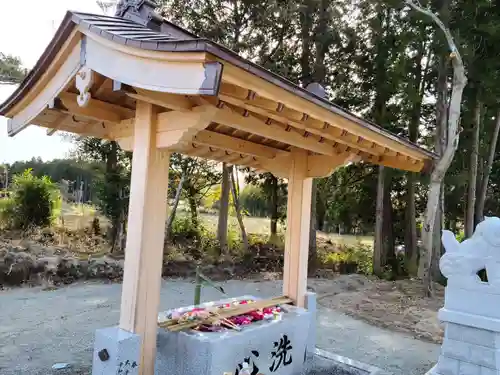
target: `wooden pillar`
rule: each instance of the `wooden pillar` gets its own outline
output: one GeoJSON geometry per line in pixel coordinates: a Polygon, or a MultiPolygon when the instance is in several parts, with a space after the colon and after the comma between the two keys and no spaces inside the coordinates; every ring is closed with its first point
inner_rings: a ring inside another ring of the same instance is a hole
{"type": "Polygon", "coordinates": [[[159,307],[165,224],[167,213],[167,198],[169,159],[169,153],[156,150],[156,115],[151,104],[138,101],[134,129],[134,139],[131,184],[124,273],[120,317],[120,328],[141,335],[142,341],[140,364],[140,374],[147,375],[153,375],[156,353],[157,317],[159,307]]]}
{"type": "Polygon", "coordinates": [[[284,271],[283,280],[283,294],[293,299],[297,306],[303,307],[307,284],[310,218],[311,210],[312,178],[307,178],[308,164],[308,156],[306,150],[298,149],[291,149],[291,164],[288,183],[287,226],[285,244],[284,271]]]}

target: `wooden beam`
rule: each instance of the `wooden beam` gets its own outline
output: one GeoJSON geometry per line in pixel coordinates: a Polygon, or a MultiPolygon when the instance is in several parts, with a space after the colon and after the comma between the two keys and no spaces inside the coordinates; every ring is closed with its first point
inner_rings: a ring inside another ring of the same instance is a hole
{"type": "Polygon", "coordinates": [[[61,92],[58,96],[65,108],[56,108],[66,113],[80,116],[97,121],[101,121],[109,123],[119,124],[122,120],[132,118],[134,115],[134,111],[130,109],[95,99],[91,99],[86,107],[80,107],[77,102],[77,95],[69,92],[61,92]]]}
{"type": "Polygon", "coordinates": [[[176,145],[168,150],[191,156],[201,157],[212,160],[218,162],[223,162],[234,163],[234,165],[240,165],[253,168],[257,168],[260,167],[260,164],[263,159],[261,159],[251,156],[245,156],[243,157],[238,154],[231,154],[224,150],[211,150],[210,148],[204,147],[200,145],[196,148],[194,144],[187,145],[176,145]]]}
{"type": "Polygon", "coordinates": [[[199,57],[193,58],[196,54],[191,54],[191,60],[188,54],[163,52],[156,53],[138,48],[132,48],[108,41],[86,30],[82,30],[87,36],[86,46],[82,54],[85,59],[85,65],[90,69],[109,78],[131,86],[148,90],[175,94],[190,95],[217,95],[219,88],[222,71],[222,64],[214,61],[199,61],[199,57]],[[154,55],[158,58],[145,58],[141,55],[154,55]],[[175,54],[180,59],[175,61],[175,54]]]}
{"type": "Polygon", "coordinates": [[[324,156],[322,155],[308,156],[307,175],[309,177],[319,178],[320,177],[327,177],[333,173],[336,169],[352,162],[358,162],[362,158],[353,154],[347,153],[343,153],[335,156],[324,156]]]}
{"type": "MultiPolygon", "coordinates": [[[[97,98],[97,99],[104,94],[105,91],[107,90],[111,91],[112,89],[112,80],[109,79],[105,77],[102,83],[98,85],[97,86],[94,91],[93,97],[97,98]]],[[[104,77],[100,75],[99,75],[99,77],[104,77]]]]}
{"type": "Polygon", "coordinates": [[[189,148],[190,154],[190,156],[201,157],[203,157],[209,154],[210,154],[210,149],[201,145],[199,145],[191,144],[191,147],[189,148]]]}
{"type": "MultiPolygon", "coordinates": [[[[385,134],[379,129],[373,126],[368,127],[363,124],[353,115],[341,109],[336,109],[330,110],[314,103],[307,99],[301,97],[247,71],[229,63],[225,62],[224,67],[224,74],[223,81],[255,92],[258,96],[269,99],[277,98],[287,107],[299,112],[308,114],[313,118],[326,122],[344,129],[355,135],[384,146],[401,153],[417,159],[429,159],[430,157],[422,151],[412,147],[404,143],[391,135],[385,134]]],[[[214,57],[213,57],[217,62],[222,60],[214,57]]]]}
{"type": "Polygon", "coordinates": [[[155,105],[173,110],[180,111],[187,111],[191,110],[194,105],[186,96],[152,91],[140,89],[136,89],[137,93],[133,93],[127,92],[126,95],[134,99],[144,101],[155,105]]]}
{"type": "Polygon", "coordinates": [[[238,161],[236,160],[242,159],[241,155],[236,153],[226,153],[225,155],[218,158],[219,161],[224,162],[229,164],[233,164],[233,162],[238,161]]]}
{"type": "Polygon", "coordinates": [[[420,172],[424,167],[425,162],[421,161],[412,159],[404,161],[401,160],[396,157],[383,156],[379,157],[375,157],[371,155],[362,154],[361,156],[364,161],[374,164],[381,165],[395,169],[400,170],[404,170],[412,172],[420,172]]]}
{"type": "MultiPolygon", "coordinates": [[[[157,133],[156,140],[158,148],[169,148],[179,143],[183,143],[190,142],[195,135],[201,130],[205,128],[210,124],[217,109],[209,105],[203,105],[195,108],[190,112],[174,111],[164,112],[157,115],[157,133]]],[[[120,122],[120,125],[114,128],[110,136],[114,139],[121,139],[129,137],[133,137],[133,120],[125,120],[120,122]]]]}
{"type": "Polygon", "coordinates": [[[160,294],[165,222],[167,213],[167,201],[169,158],[170,153],[157,150],[155,146],[156,127],[154,109],[150,103],[139,102],[137,107],[135,124],[134,155],[132,162],[132,170],[126,250],[119,328],[141,335],[141,341],[140,374],[153,374],[156,355],[157,317],[160,299],[160,294]]]}
{"type": "Polygon", "coordinates": [[[226,150],[237,153],[270,159],[274,158],[278,153],[287,153],[281,150],[236,138],[215,132],[205,130],[200,132],[193,137],[193,142],[204,145],[226,150]]]}
{"type": "Polygon", "coordinates": [[[158,117],[159,134],[157,140],[157,147],[162,148],[167,148],[177,143],[181,143],[190,142],[195,135],[203,129],[205,129],[212,121],[217,109],[211,106],[201,106],[193,109],[193,112],[169,112],[161,113],[158,117]],[[163,131],[166,127],[167,131],[163,131]]]}
{"type": "Polygon", "coordinates": [[[206,157],[212,160],[218,161],[220,162],[224,157],[228,155],[228,153],[226,150],[222,150],[218,149],[220,150],[212,151],[208,154],[206,154],[206,157]]]}
{"type": "Polygon", "coordinates": [[[283,283],[283,294],[293,299],[297,306],[304,307],[307,282],[307,278],[309,245],[309,234],[311,209],[312,179],[307,177],[308,159],[307,151],[293,148],[291,152],[291,167],[289,172],[288,185],[287,226],[285,241],[285,249],[283,283]]]}
{"type": "Polygon", "coordinates": [[[333,146],[319,142],[311,137],[306,137],[293,131],[288,131],[276,124],[270,123],[269,124],[249,114],[244,115],[233,110],[227,107],[217,109],[213,121],[227,126],[281,142],[300,148],[327,155],[336,155],[337,153],[333,146]]]}
{"type": "Polygon", "coordinates": [[[134,142],[134,138],[132,137],[127,137],[123,138],[120,138],[114,139],[120,146],[123,150],[132,152],[133,150],[134,142]]]}
{"type": "Polygon", "coordinates": [[[58,128],[61,124],[63,122],[66,120],[67,116],[66,114],[60,114],[57,119],[51,124],[52,128],[47,129],[47,136],[52,136],[58,129],[58,128]]]}
{"type": "Polygon", "coordinates": [[[289,173],[291,166],[291,156],[282,154],[273,159],[269,160],[260,160],[261,171],[270,172],[274,175],[281,178],[289,178],[289,173]]]}
{"type": "Polygon", "coordinates": [[[55,60],[26,96],[12,109],[5,116],[9,117],[8,124],[8,136],[14,136],[30,124],[40,113],[44,111],[57,95],[72,81],[80,67],[80,41],[74,32],[68,39],[63,49],[57,56],[55,60]]]}
{"type": "Polygon", "coordinates": [[[243,158],[242,157],[241,164],[246,165],[252,167],[256,168],[254,167],[260,166],[260,162],[253,156],[247,156],[243,158]]]}
{"type": "Polygon", "coordinates": [[[254,101],[246,100],[235,98],[225,94],[220,94],[219,97],[222,101],[235,105],[253,112],[270,118],[284,124],[289,124],[299,129],[305,130],[311,133],[334,141],[376,155],[381,153],[371,148],[372,142],[370,145],[362,144],[357,144],[354,139],[357,139],[358,137],[348,133],[343,134],[343,130],[332,126],[324,127],[316,127],[310,126],[311,121],[306,121],[302,122],[284,116],[284,113],[277,113],[268,109],[256,106],[254,101]]]}

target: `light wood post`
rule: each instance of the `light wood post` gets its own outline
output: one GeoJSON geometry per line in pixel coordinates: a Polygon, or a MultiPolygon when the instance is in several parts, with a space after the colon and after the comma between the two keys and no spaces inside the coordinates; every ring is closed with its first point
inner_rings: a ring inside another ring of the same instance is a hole
{"type": "Polygon", "coordinates": [[[153,375],[156,353],[157,317],[159,307],[165,223],[167,212],[167,198],[169,159],[169,153],[156,150],[156,116],[152,104],[138,101],[134,129],[134,139],[131,184],[126,248],[125,253],[125,264],[120,317],[120,328],[141,335],[142,341],[140,364],[140,374],[147,375],[153,375]]]}
{"type": "Polygon", "coordinates": [[[297,306],[304,307],[304,299],[307,288],[307,280],[310,222],[311,208],[312,178],[307,178],[308,168],[308,155],[307,150],[299,149],[291,149],[291,164],[288,183],[287,226],[285,244],[285,249],[283,283],[283,293],[294,300],[297,306]]]}

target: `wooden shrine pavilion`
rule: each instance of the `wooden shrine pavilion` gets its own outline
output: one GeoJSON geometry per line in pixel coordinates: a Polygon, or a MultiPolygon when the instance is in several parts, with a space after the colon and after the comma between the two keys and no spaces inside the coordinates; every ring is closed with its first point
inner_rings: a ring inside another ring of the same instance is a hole
{"type": "Polygon", "coordinates": [[[53,39],[30,73],[17,89],[0,107],[0,114],[9,118],[8,133],[12,137],[31,124],[47,127],[49,135],[59,130],[117,141],[123,149],[133,151],[130,201],[120,321],[120,328],[142,335],[141,374],[153,374],[155,353],[167,200],[169,157],[172,152],[255,168],[289,180],[283,294],[292,298],[298,306],[302,306],[306,289],[312,178],[330,175],[336,168],[351,162],[365,162],[418,173],[432,163],[433,154],[325,100],[319,86],[310,92],[268,71],[209,40],[200,38],[166,21],[155,12],[155,4],[147,0],[124,2],[116,17],[72,12],[68,12],[53,39]]]}

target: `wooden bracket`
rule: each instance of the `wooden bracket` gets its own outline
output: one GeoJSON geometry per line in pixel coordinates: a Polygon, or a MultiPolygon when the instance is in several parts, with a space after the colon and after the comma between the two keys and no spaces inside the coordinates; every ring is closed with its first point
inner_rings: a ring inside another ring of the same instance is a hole
{"type": "Polygon", "coordinates": [[[89,104],[91,97],[90,89],[91,89],[94,82],[94,72],[88,67],[85,66],[80,69],[76,75],[76,87],[80,93],[77,98],[77,102],[80,107],[85,107],[89,104]]]}

